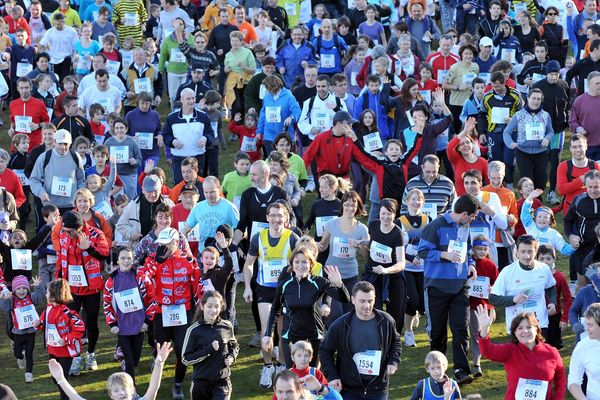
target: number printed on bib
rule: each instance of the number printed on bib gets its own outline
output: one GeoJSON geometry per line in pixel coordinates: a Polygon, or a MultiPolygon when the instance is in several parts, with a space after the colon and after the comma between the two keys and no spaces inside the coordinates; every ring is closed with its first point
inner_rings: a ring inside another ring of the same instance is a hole
{"type": "Polygon", "coordinates": [[[536,380],[532,379],[520,378],[516,389],[515,396],[515,400],[526,400],[545,399],[549,384],[548,381],[536,380]]]}
{"type": "Polygon", "coordinates": [[[525,128],[526,136],[526,140],[536,141],[544,139],[545,130],[545,126],[540,122],[536,121],[531,122],[526,124],[525,128]]]}
{"type": "Polygon", "coordinates": [[[323,236],[325,224],[329,221],[338,218],[337,216],[320,216],[322,217],[317,217],[315,218],[316,228],[316,235],[320,237],[323,236]]]}
{"type": "Polygon", "coordinates": [[[88,286],[86,275],[84,269],[82,265],[68,265],[68,281],[70,286],[79,287],[84,287],[88,286]]]}
{"type": "Polygon", "coordinates": [[[253,152],[257,151],[257,146],[256,139],[254,136],[253,138],[246,136],[245,135],[242,139],[242,144],[241,142],[240,150],[246,152],[253,152]]]}
{"type": "Polygon", "coordinates": [[[365,150],[370,153],[376,150],[382,149],[383,145],[379,132],[374,132],[363,136],[365,150]]]}
{"type": "Polygon", "coordinates": [[[143,304],[140,295],[138,287],[129,289],[114,293],[115,300],[118,306],[119,310],[124,313],[129,313],[141,310],[143,310],[143,304]]]}
{"type": "Polygon", "coordinates": [[[21,133],[31,133],[32,131],[31,127],[32,121],[32,117],[30,116],[15,116],[15,131],[21,133]]]}
{"type": "Polygon", "coordinates": [[[485,276],[479,276],[474,280],[470,279],[469,281],[470,287],[468,292],[468,296],[477,298],[488,299],[490,291],[490,281],[489,277],[485,276]]]}
{"type": "Polygon", "coordinates": [[[14,309],[15,315],[19,329],[27,329],[33,327],[35,321],[39,320],[39,316],[34,306],[29,304],[28,306],[20,307],[14,309]]]}
{"type": "Polygon", "coordinates": [[[321,53],[320,58],[320,66],[323,68],[334,68],[335,66],[335,55],[333,54],[325,54],[321,53]]]}
{"type": "Polygon", "coordinates": [[[370,256],[373,261],[377,263],[388,264],[392,263],[392,254],[393,248],[372,240],[370,247],[370,256]]]}
{"type": "Polygon", "coordinates": [[[114,156],[115,156],[116,160],[117,163],[121,164],[128,163],[129,161],[129,150],[128,146],[110,146],[110,154],[114,156]]]}
{"type": "Polygon", "coordinates": [[[33,68],[32,64],[26,63],[17,63],[17,67],[16,72],[17,77],[22,77],[28,75],[33,69],[33,68]]]}
{"type": "Polygon", "coordinates": [[[151,93],[151,89],[150,82],[149,78],[139,78],[134,80],[134,89],[136,94],[139,94],[143,92],[151,93]]]}
{"type": "Polygon", "coordinates": [[[357,353],[353,355],[353,359],[358,370],[361,375],[365,375],[378,376],[380,372],[381,357],[382,355],[380,350],[369,350],[357,353]]]}
{"type": "Polygon", "coordinates": [[[135,134],[135,138],[141,150],[152,150],[153,148],[153,143],[154,137],[152,132],[136,132],[135,134]]]}
{"type": "Polygon", "coordinates": [[[266,114],[266,118],[267,122],[272,123],[281,123],[281,107],[276,107],[266,106],[265,108],[266,114]]]}
{"type": "Polygon", "coordinates": [[[187,316],[186,309],[184,303],[179,305],[162,305],[163,326],[167,327],[174,326],[181,326],[187,324],[187,316]]]}
{"type": "Polygon", "coordinates": [[[51,324],[47,323],[46,326],[46,342],[47,346],[59,347],[61,346],[60,342],[59,342],[61,338],[57,329],[56,328],[55,324],[51,324]]]}
{"type": "Polygon", "coordinates": [[[178,49],[171,49],[170,54],[169,62],[185,63],[186,62],[186,58],[184,54],[178,49]]]}
{"type": "Polygon", "coordinates": [[[286,260],[264,260],[262,264],[263,274],[263,281],[266,283],[275,283],[277,282],[282,271],[288,264],[286,260]]]}
{"type": "Polygon", "coordinates": [[[433,219],[437,218],[437,212],[438,214],[437,208],[437,204],[433,203],[425,203],[422,208],[422,213],[428,216],[432,219],[433,219]]]}
{"type": "Polygon", "coordinates": [[[460,256],[460,263],[464,263],[466,261],[467,251],[467,242],[463,242],[459,240],[450,240],[448,244],[448,251],[451,252],[455,252],[459,254],[460,256]]]}
{"type": "Polygon", "coordinates": [[[12,267],[13,270],[17,270],[32,271],[32,251],[28,249],[11,249],[12,267]]]}
{"type": "Polygon", "coordinates": [[[349,246],[349,239],[338,237],[333,238],[333,256],[340,258],[353,258],[356,254],[356,248],[349,246]]]}
{"type": "Polygon", "coordinates": [[[69,177],[65,177],[53,176],[52,181],[51,190],[51,194],[57,196],[65,197],[69,197],[72,192],[73,180],[69,177]]]}
{"type": "Polygon", "coordinates": [[[104,218],[108,220],[109,219],[114,215],[113,211],[108,201],[105,200],[97,204],[92,207],[95,211],[101,214],[104,218]]]}

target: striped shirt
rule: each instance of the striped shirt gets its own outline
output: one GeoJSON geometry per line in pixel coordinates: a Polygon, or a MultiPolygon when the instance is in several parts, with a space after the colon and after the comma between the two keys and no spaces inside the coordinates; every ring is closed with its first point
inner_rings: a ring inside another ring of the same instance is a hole
{"type": "Polygon", "coordinates": [[[130,37],[134,38],[135,46],[142,46],[142,24],[144,26],[148,17],[143,0],[119,0],[114,7],[113,19],[118,35],[119,43],[122,47],[123,38],[130,37]]]}
{"type": "Polygon", "coordinates": [[[425,195],[425,204],[436,204],[438,215],[447,211],[453,202],[455,197],[455,188],[453,182],[448,178],[440,174],[435,181],[429,184],[423,179],[422,174],[409,180],[405,189],[402,201],[401,212],[407,212],[407,206],[406,202],[408,193],[413,189],[418,189],[425,195]]]}

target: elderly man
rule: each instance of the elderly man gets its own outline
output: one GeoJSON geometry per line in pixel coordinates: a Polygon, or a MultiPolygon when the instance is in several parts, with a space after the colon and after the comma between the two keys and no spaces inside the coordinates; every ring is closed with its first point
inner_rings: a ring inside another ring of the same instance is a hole
{"type": "Polygon", "coordinates": [[[157,175],[147,175],[142,182],[142,193],[128,204],[124,210],[116,225],[116,231],[121,235],[123,240],[133,246],[153,228],[155,215],[154,210],[158,204],[162,203],[172,207],[174,206],[173,202],[166,196],[161,195],[161,191],[163,183],[157,175]]]}
{"type": "Polygon", "coordinates": [[[195,157],[198,161],[198,165],[204,165],[205,154],[207,147],[212,147],[215,137],[210,120],[206,113],[195,109],[194,105],[195,95],[192,89],[186,88],[181,93],[181,98],[182,106],[180,110],[170,113],[163,127],[163,136],[165,145],[170,148],[173,156],[173,174],[175,183],[179,183],[182,179],[181,163],[187,157],[195,157]]]}
{"type": "Polygon", "coordinates": [[[72,143],[71,135],[67,130],[62,129],[57,131],[54,136],[55,144],[54,149],[47,151],[39,156],[36,161],[30,177],[30,184],[32,192],[44,204],[50,203],[58,207],[61,215],[65,212],[72,209],[76,191],[81,188],[85,187],[85,176],[83,168],[83,164],[78,154],[70,148],[72,143]]]}
{"type": "Polygon", "coordinates": [[[134,63],[130,66],[123,69],[121,76],[126,82],[127,91],[124,103],[125,109],[125,114],[132,110],[137,106],[138,98],[137,96],[144,92],[151,94],[153,96],[154,104],[157,108],[160,105],[163,88],[163,80],[157,69],[146,61],[146,51],[141,48],[135,48],[133,52],[134,63]]]}
{"type": "MultiPolygon", "coordinates": [[[[590,73],[585,80],[587,83],[587,88],[586,93],[581,94],[574,102],[571,111],[569,123],[571,132],[581,134],[586,136],[588,144],[587,157],[597,161],[600,160],[600,114],[598,111],[600,108],[600,74],[597,70],[590,73]]],[[[600,39],[592,43],[592,55],[596,54],[600,59],[600,39]]],[[[567,76],[567,83],[570,84],[569,76],[567,76]]],[[[600,61],[599,60],[598,65],[600,69],[600,61]]]]}

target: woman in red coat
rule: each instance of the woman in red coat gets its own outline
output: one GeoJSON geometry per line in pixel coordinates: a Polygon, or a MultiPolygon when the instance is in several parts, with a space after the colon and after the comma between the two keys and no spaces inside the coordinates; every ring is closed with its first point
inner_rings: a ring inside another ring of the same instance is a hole
{"type": "Polygon", "coordinates": [[[564,400],[566,389],[566,375],[562,359],[557,350],[544,342],[539,324],[533,313],[520,313],[512,321],[510,329],[510,343],[496,344],[490,340],[489,329],[494,317],[493,310],[489,311],[484,305],[479,305],[475,313],[479,323],[479,345],[482,356],[490,360],[502,363],[507,374],[507,387],[505,395],[505,400],[532,398],[551,400],[564,400]]]}

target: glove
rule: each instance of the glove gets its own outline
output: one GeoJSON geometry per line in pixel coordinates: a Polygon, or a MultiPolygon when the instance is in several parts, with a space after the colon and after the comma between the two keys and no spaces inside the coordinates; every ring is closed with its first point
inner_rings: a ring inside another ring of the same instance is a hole
{"type": "Polygon", "coordinates": [[[156,262],[163,264],[168,258],[167,254],[166,254],[168,250],[166,245],[161,244],[158,248],[156,252],[155,258],[156,262]]]}
{"type": "Polygon", "coordinates": [[[572,331],[576,334],[580,334],[584,332],[585,330],[584,326],[580,323],[578,322],[572,325],[572,331]]]}

